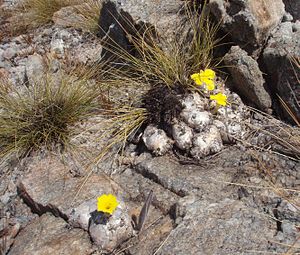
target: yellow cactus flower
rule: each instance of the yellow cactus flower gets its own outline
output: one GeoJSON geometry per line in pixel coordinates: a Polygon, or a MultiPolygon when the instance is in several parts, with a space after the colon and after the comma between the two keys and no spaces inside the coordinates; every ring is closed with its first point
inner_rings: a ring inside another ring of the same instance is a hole
{"type": "Polygon", "coordinates": [[[207,89],[207,90],[211,91],[215,89],[214,78],[215,80],[215,73],[213,70],[209,69],[205,69],[204,71],[202,70],[200,70],[200,73],[196,73],[191,75],[191,80],[192,78],[197,85],[201,85],[205,84],[207,89]]]}
{"type": "Polygon", "coordinates": [[[216,101],[218,105],[225,106],[227,105],[227,97],[226,95],[222,93],[219,93],[215,95],[210,95],[210,99],[216,101]]]}
{"type": "Polygon", "coordinates": [[[113,214],[113,213],[118,205],[119,204],[116,197],[114,195],[110,194],[104,194],[97,198],[97,211],[98,211],[110,214],[110,215],[113,214]]]}

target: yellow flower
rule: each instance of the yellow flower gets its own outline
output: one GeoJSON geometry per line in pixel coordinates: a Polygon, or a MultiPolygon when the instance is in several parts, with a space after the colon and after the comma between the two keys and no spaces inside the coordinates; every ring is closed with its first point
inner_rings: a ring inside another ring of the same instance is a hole
{"type": "Polygon", "coordinates": [[[103,212],[105,213],[112,214],[115,210],[119,203],[118,202],[115,196],[111,194],[104,194],[99,197],[98,196],[97,203],[97,211],[103,212]]]}
{"type": "Polygon", "coordinates": [[[200,70],[200,73],[196,73],[191,75],[191,80],[192,78],[197,85],[201,85],[205,84],[207,89],[207,90],[211,91],[215,89],[214,78],[215,80],[215,73],[213,70],[209,69],[205,69],[204,71],[202,70],[200,70]]]}
{"type": "Polygon", "coordinates": [[[222,93],[219,93],[215,95],[210,95],[210,98],[211,100],[215,100],[216,101],[218,105],[225,106],[226,106],[227,102],[227,97],[226,95],[222,93]]]}

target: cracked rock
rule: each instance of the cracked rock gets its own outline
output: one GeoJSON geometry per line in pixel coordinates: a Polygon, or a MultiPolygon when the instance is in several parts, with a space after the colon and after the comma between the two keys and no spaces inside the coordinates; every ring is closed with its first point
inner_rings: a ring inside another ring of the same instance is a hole
{"type": "Polygon", "coordinates": [[[26,72],[26,78],[30,85],[34,85],[36,83],[41,81],[44,74],[46,70],[45,64],[43,59],[41,55],[37,54],[32,55],[28,56],[25,68],[26,72]]]}
{"type": "Polygon", "coordinates": [[[20,232],[16,238],[13,246],[7,255],[40,255],[42,254],[47,255],[54,254],[67,255],[71,254],[76,255],[90,255],[94,250],[90,241],[88,234],[84,231],[80,229],[67,229],[67,224],[63,219],[55,217],[49,214],[45,214],[31,222],[25,229],[20,232]]]}
{"type": "Polygon", "coordinates": [[[24,173],[18,184],[18,191],[21,197],[27,205],[29,205],[34,212],[40,215],[46,212],[50,212],[56,216],[61,217],[68,220],[73,209],[80,205],[85,201],[94,199],[95,203],[98,196],[105,193],[113,193],[118,192],[118,188],[115,183],[110,182],[105,176],[92,174],[89,178],[88,183],[82,188],[74,202],[74,197],[80,187],[81,187],[85,177],[79,178],[73,178],[71,174],[72,170],[68,163],[62,163],[59,158],[52,156],[47,156],[42,158],[38,157],[33,157],[27,167],[26,173],[24,173]]]}

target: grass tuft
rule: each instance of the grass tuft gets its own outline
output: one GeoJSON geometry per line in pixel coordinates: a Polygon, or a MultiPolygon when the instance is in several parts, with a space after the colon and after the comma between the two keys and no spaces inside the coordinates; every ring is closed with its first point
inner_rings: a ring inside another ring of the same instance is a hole
{"type": "Polygon", "coordinates": [[[142,79],[143,81],[152,85],[163,85],[173,89],[178,88],[178,85],[185,89],[193,89],[194,87],[190,77],[191,74],[197,72],[201,69],[210,68],[214,68],[216,63],[213,60],[213,51],[220,41],[215,37],[220,24],[213,24],[210,20],[205,5],[202,10],[190,8],[186,2],[185,10],[188,22],[189,30],[184,36],[177,34],[167,42],[160,39],[156,32],[154,27],[143,27],[138,29],[125,17],[116,21],[123,30],[133,50],[129,51],[121,47],[111,38],[106,38],[107,42],[104,46],[111,56],[116,58],[119,63],[116,73],[119,73],[121,68],[123,76],[128,76],[132,79],[142,79]]]}
{"type": "Polygon", "coordinates": [[[23,87],[23,91],[10,85],[5,81],[0,81],[0,154],[3,157],[11,155],[15,153],[17,156],[21,156],[31,151],[45,147],[49,149],[56,145],[60,145],[63,148],[69,144],[69,140],[73,132],[72,126],[90,116],[97,109],[96,100],[98,95],[94,87],[90,86],[86,80],[76,80],[73,76],[62,75],[58,79],[47,75],[40,81],[29,87],[23,87]]]}

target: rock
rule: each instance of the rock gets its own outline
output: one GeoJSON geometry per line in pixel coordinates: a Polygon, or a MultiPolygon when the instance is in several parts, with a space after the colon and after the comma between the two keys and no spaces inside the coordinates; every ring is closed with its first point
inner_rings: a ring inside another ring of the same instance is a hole
{"type": "Polygon", "coordinates": [[[92,240],[98,247],[107,252],[111,252],[123,242],[133,235],[133,229],[131,223],[131,218],[129,217],[127,209],[124,203],[120,202],[114,213],[110,216],[106,224],[96,224],[92,220],[88,230],[92,240]]]}
{"type": "Polygon", "coordinates": [[[155,126],[149,125],[145,130],[142,138],[144,143],[147,148],[148,149],[156,155],[162,155],[166,153],[167,151],[171,149],[172,145],[172,140],[167,136],[165,132],[161,129],[156,128],[155,126]]]}
{"type": "Polygon", "coordinates": [[[195,197],[185,197],[178,205],[178,210],[182,210],[183,218],[176,228],[171,232],[169,237],[159,251],[158,254],[174,254],[183,255],[188,253],[193,254],[242,254],[246,252],[259,250],[267,253],[269,250],[269,242],[273,239],[274,235],[277,231],[273,220],[268,217],[262,215],[255,209],[250,209],[240,201],[225,199],[217,203],[210,203],[202,199],[198,199],[195,197]]]}
{"type": "Polygon", "coordinates": [[[253,1],[241,0],[232,1],[220,0],[211,0],[208,5],[213,15],[215,16],[216,20],[221,22],[221,27],[226,33],[230,33],[232,40],[240,46],[246,49],[249,53],[263,45],[263,44],[268,37],[270,33],[280,22],[285,12],[284,5],[282,0],[257,0],[253,1]]]}
{"type": "Polygon", "coordinates": [[[12,46],[10,47],[3,51],[5,52],[2,53],[2,57],[7,60],[12,60],[13,58],[17,56],[18,49],[14,46],[12,46]]]}
{"type": "Polygon", "coordinates": [[[65,46],[64,41],[61,39],[56,39],[51,41],[51,51],[52,55],[58,58],[62,58],[64,54],[65,46]]]}
{"type": "Polygon", "coordinates": [[[296,0],[283,0],[285,6],[285,10],[290,13],[293,17],[294,22],[295,21],[300,20],[300,1],[296,0]]]}
{"type": "Polygon", "coordinates": [[[56,26],[67,27],[76,27],[76,26],[81,19],[81,18],[80,14],[75,10],[77,10],[75,6],[68,6],[62,8],[58,11],[53,14],[52,19],[52,20],[56,26]]]}
{"type": "MultiPolygon", "coordinates": [[[[300,21],[295,22],[297,23],[285,22],[280,25],[277,31],[273,33],[263,53],[263,61],[266,68],[266,73],[268,74],[269,82],[272,86],[270,88],[274,94],[278,94],[290,109],[298,120],[300,119],[300,93],[299,86],[300,68],[296,66],[291,58],[300,59],[300,21]]],[[[290,114],[286,111],[282,105],[280,104],[275,105],[275,110],[285,119],[292,121],[290,114]]]]}
{"type": "Polygon", "coordinates": [[[232,84],[234,87],[245,99],[247,101],[264,111],[266,111],[271,107],[272,103],[270,95],[267,92],[264,87],[265,82],[261,72],[257,63],[252,57],[248,56],[248,54],[238,46],[232,46],[229,52],[224,56],[224,61],[231,75],[232,80],[232,84]]]}
{"type": "Polygon", "coordinates": [[[190,152],[193,157],[199,160],[200,159],[204,157],[221,151],[223,147],[222,139],[219,131],[217,127],[211,125],[208,129],[200,133],[195,135],[193,139],[193,147],[192,147],[190,152]]]}
{"type": "Polygon", "coordinates": [[[178,122],[172,126],[172,135],[175,142],[175,144],[179,149],[187,151],[188,150],[189,150],[192,145],[193,131],[190,127],[183,122],[178,122]]]}
{"type": "Polygon", "coordinates": [[[68,229],[66,223],[63,219],[54,217],[53,215],[45,214],[35,220],[19,233],[15,240],[14,244],[8,254],[11,255],[39,255],[41,254],[46,255],[55,254],[66,255],[70,254],[79,255],[90,255],[94,250],[90,241],[88,234],[84,231],[80,229],[68,229]]]}
{"type": "Polygon", "coordinates": [[[126,184],[126,190],[129,195],[128,200],[139,201],[139,205],[141,208],[148,195],[150,190],[152,190],[154,195],[153,197],[152,204],[155,208],[157,208],[165,215],[170,214],[173,207],[180,197],[174,193],[148,178],[144,178],[141,174],[136,173],[133,169],[126,169],[122,174],[114,176],[114,180],[119,183],[126,184]]]}
{"type": "Polygon", "coordinates": [[[10,79],[15,86],[19,86],[25,84],[26,80],[26,73],[25,66],[23,65],[19,65],[15,67],[11,67],[9,70],[10,74],[10,79]]]}
{"type": "Polygon", "coordinates": [[[232,167],[235,161],[239,162],[242,155],[240,151],[234,149],[222,155],[221,151],[219,158],[215,158],[211,164],[205,165],[183,165],[166,156],[158,157],[144,160],[137,164],[134,168],[138,173],[158,184],[180,197],[190,195],[195,193],[200,197],[208,199],[211,201],[216,201],[231,196],[231,193],[236,191],[226,189],[227,185],[225,182],[231,182],[233,177],[236,173],[237,170],[232,167]],[[227,166],[222,167],[226,161],[227,166]],[[219,180],[224,180],[221,182],[217,181],[219,180]]]}
{"type": "Polygon", "coordinates": [[[4,51],[1,47],[0,50],[0,62],[4,61],[4,57],[3,56],[4,51]]]}
{"type": "Polygon", "coordinates": [[[200,111],[199,109],[195,108],[184,108],[180,115],[183,119],[188,125],[189,126],[200,132],[201,131],[203,131],[211,122],[212,121],[210,112],[204,111],[200,111]]]}
{"type": "Polygon", "coordinates": [[[96,25],[98,18],[94,16],[96,12],[99,16],[103,1],[99,0],[95,0],[97,1],[92,1],[81,4],[78,5],[79,1],[73,5],[64,7],[59,10],[52,15],[52,20],[57,27],[61,27],[66,28],[70,27],[78,29],[83,31],[90,32],[95,32],[90,30],[96,29],[91,26],[92,19],[96,19],[96,25]]]}
{"type": "MultiPolygon", "coordinates": [[[[3,254],[7,254],[11,246],[14,242],[14,239],[19,232],[20,228],[20,223],[12,221],[7,221],[4,217],[0,219],[0,242],[1,244],[0,249],[0,253],[3,254]]],[[[3,216],[2,214],[1,217],[3,216]]]]}
{"type": "MultiPolygon", "coordinates": [[[[103,3],[102,8],[100,13],[99,24],[100,29],[98,35],[103,39],[107,40],[108,45],[116,44],[124,50],[130,50],[129,44],[130,45],[126,32],[133,35],[137,32],[136,29],[141,33],[148,28],[155,28],[157,34],[168,42],[174,39],[174,35],[178,33],[180,28],[186,21],[181,11],[183,6],[182,0],[167,0],[165,1],[161,0],[153,2],[153,1],[123,0],[120,1],[116,0],[108,0],[103,3]]],[[[110,54],[106,50],[103,54],[110,54]]]]}
{"type": "MultiPolygon", "coordinates": [[[[60,159],[53,156],[47,156],[43,158],[38,156],[31,158],[31,163],[28,163],[26,173],[19,179],[18,188],[18,192],[25,202],[27,204],[31,207],[32,211],[40,215],[46,212],[50,212],[56,216],[61,217],[67,220],[71,217],[72,209],[76,210],[77,206],[81,207],[83,202],[94,199],[94,203],[96,204],[96,198],[102,194],[111,193],[117,195],[118,189],[115,183],[110,182],[105,176],[92,174],[88,179],[87,185],[81,186],[85,179],[85,177],[79,178],[72,177],[71,172],[73,171],[67,163],[63,164],[60,159]],[[74,197],[80,188],[82,188],[75,200],[74,197]]],[[[82,225],[79,222],[78,225],[82,225]]]]}
{"type": "Polygon", "coordinates": [[[26,76],[27,80],[30,85],[33,85],[37,83],[42,81],[45,74],[46,68],[44,60],[41,55],[36,54],[28,56],[25,68],[26,72],[26,76]]]}

